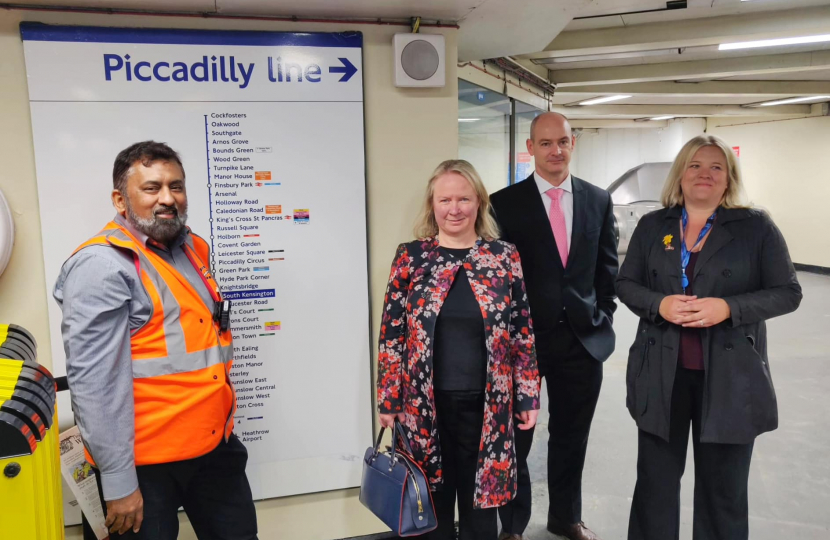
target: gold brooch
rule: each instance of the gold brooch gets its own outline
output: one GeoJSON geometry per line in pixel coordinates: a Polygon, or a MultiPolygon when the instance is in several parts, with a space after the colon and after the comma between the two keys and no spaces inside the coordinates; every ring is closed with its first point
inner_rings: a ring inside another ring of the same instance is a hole
{"type": "Polygon", "coordinates": [[[665,245],[665,250],[669,251],[670,250],[674,250],[674,248],[671,244],[671,243],[673,239],[673,235],[669,234],[669,235],[664,236],[663,241],[664,247],[665,245]]]}

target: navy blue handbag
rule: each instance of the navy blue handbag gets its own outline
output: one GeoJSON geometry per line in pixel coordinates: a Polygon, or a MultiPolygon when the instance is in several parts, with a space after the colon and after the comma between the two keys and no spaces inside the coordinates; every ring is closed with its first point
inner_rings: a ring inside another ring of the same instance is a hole
{"type": "Polygon", "coordinates": [[[407,439],[400,424],[396,422],[392,439],[392,447],[385,452],[378,450],[385,428],[381,429],[375,444],[367,449],[364,458],[363,472],[359,500],[365,506],[388,526],[398,536],[405,537],[422,535],[433,530],[438,526],[429,485],[424,472],[412,457],[411,453],[397,448],[397,439],[408,448],[407,439]]]}

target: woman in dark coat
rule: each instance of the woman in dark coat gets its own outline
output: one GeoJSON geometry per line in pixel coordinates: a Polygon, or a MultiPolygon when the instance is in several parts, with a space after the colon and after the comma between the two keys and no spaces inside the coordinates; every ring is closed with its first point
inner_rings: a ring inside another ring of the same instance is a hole
{"type": "Polygon", "coordinates": [[[795,310],[803,297],[783,236],[766,213],[740,206],[741,179],[737,161],[731,149],[716,136],[699,136],[686,143],[675,160],[663,191],[663,209],[644,216],[636,228],[617,279],[618,298],[641,318],[636,337],[630,351],[627,370],[627,406],[639,429],[637,479],[631,510],[628,539],[667,540],[679,538],[680,481],[684,471],[690,424],[694,451],[695,473],[693,540],[740,540],[748,538],[747,484],[754,437],[777,428],[777,406],[767,358],[766,320],[795,310]]]}
{"type": "Polygon", "coordinates": [[[497,240],[498,230],[490,212],[489,197],[473,167],[465,161],[453,160],[442,163],[430,179],[416,235],[422,239],[399,245],[393,262],[381,323],[378,360],[378,403],[381,425],[391,428],[396,420],[402,423],[415,458],[421,464],[433,488],[438,528],[426,537],[444,540],[452,539],[456,497],[458,501],[460,540],[497,540],[497,507],[510,501],[515,494],[517,477],[513,431],[515,422],[521,430],[534,427],[539,407],[539,380],[531,321],[518,252],[514,245],[497,240]]]}

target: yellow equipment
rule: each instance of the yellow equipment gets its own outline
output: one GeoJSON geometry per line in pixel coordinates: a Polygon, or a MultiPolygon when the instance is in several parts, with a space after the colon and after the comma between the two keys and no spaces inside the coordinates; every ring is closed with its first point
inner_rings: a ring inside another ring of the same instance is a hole
{"type": "Polygon", "coordinates": [[[12,540],[64,540],[62,505],[60,459],[58,440],[55,382],[48,370],[36,363],[36,341],[27,331],[17,325],[0,325],[0,538],[12,540]]]}

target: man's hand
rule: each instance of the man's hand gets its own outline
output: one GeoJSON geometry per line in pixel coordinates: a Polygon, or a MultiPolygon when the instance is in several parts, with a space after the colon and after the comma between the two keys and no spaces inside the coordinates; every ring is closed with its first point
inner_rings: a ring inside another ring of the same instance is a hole
{"type": "Polygon", "coordinates": [[[535,425],[538,417],[539,411],[537,410],[529,410],[516,413],[516,418],[520,420],[520,422],[517,427],[522,430],[527,430],[532,429],[535,425]]]}
{"type": "Polygon", "coordinates": [[[731,317],[731,311],[728,304],[723,299],[719,298],[708,297],[686,302],[680,310],[683,314],[676,324],[680,324],[685,327],[702,328],[714,326],[731,317]]]}
{"type": "Polygon", "coordinates": [[[681,320],[688,314],[686,309],[689,302],[697,299],[697,296],[675,295],[671,295],[663,298],[659,307],[659,314],[667,321],[674,324],[682,324],[681,320]]]}
{"type": "Polygon", "coordinates": [[[117,533],[121,535],[131,529],[136,533],[139,531],[143,520],[143,499],[140,489],[136,489],[133,493],[123,498],[106,502],[107,510],[107,517],[105,524],[110,533],[117,533]]]}

